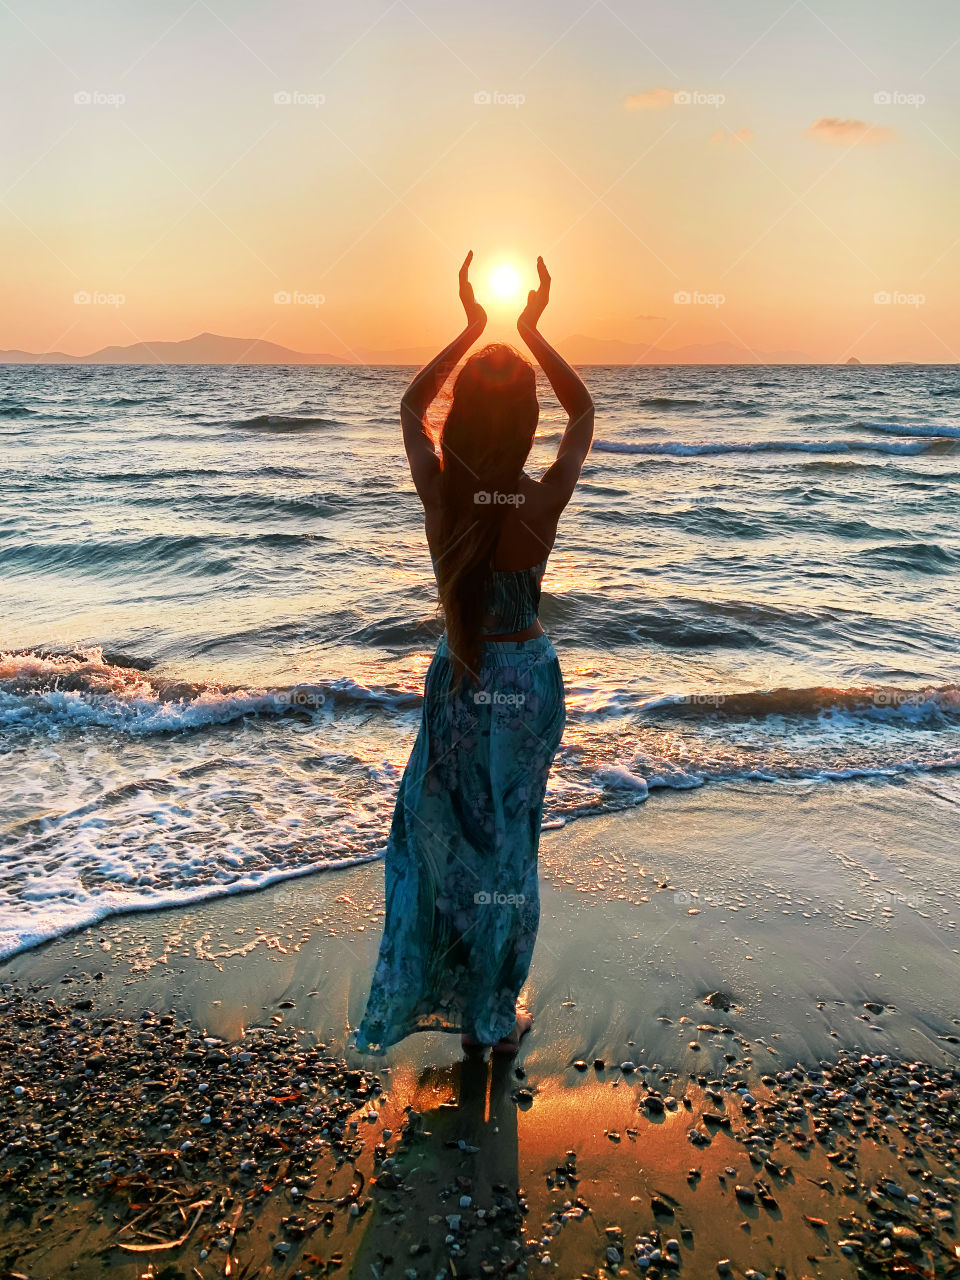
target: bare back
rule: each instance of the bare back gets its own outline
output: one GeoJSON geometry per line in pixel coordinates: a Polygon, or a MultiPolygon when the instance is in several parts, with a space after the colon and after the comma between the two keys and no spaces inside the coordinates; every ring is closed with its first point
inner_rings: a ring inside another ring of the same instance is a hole
{"type": "MultiPolygon", "coordinates": [[[[508,503],[494,559],[493,568],[506,571],[522,570],[538,564],[545,559],[553,548],[562,507],[558,507],[556,493],[522,472],[514,502],[508,503]]],[[[424,502],[425,530],[431,553],[437,559],[442,553],[440,538],[441,509],[437,500],[424,502]]]]}

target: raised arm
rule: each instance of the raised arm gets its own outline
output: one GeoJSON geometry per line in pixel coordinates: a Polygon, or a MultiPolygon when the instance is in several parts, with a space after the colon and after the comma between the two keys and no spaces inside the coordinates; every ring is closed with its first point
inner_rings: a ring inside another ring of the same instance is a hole
{"type": "Polygon", "coordinates": [[[553,491],[561,508],[569,502],[592,444],[594,425],[594,405],[589,392],[579,375],[539,333],[537,325],[549,299],[550,277],[542,258],[537,257],[539,288],[529,293],[527,305],[518,320],[518,331],[545,373],[561,405],[568,415],[568,422],[559,446],[556,460],[541,478],[540,483],[547,489],[553,491]]]}
{"type": "Polygon", "coordinates": [[[486,314],[475,298],[473,287],[467,276],[473,254],[471,249],[459,270],[459,294],[468,322],[460,335],[414,376],[401,401],[401,423],[405,450],[415,487],[425,505],[435,500],[435,481],[440,471],[440,463],[426,425],[426,413],[453,369],[481,334],[486,324],[486,314]]]}

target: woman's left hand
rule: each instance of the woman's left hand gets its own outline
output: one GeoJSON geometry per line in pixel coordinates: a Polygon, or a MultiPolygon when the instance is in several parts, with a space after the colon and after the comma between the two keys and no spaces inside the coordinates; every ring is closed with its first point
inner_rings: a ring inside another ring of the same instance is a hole
{"type": "Polygon", "coordinates": [[[469,328],[476,328],[481,330],[485,327],[487,316],[482,306],[477,302],[473,287],[468,278],[468,272],[473,256],[472,249],[467,255],[459,271],[459,295],[465,311],[469,328]]]}

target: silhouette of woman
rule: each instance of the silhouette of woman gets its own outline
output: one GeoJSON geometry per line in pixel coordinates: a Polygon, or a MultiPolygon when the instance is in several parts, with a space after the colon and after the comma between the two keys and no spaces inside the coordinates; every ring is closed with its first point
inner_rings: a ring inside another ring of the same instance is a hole
{"type": "Polygon", "coordinates": [[[426,676],[421,726],[400,785],[386,852],[386,917],[379,955],[356,1047],[377,1054],[415,1030],[461,1031],[464,1046],[491,1046],[498,1052],[514,1054],[532,1019],[516,1002],[528,972],[539,920],[537,857],[546,782],[565,722],[563,683],[557,656],[538,619],[541,582],[561,514],[570,500],[593,439],[594,405],[582,380],[537,331],[551,286],[542,257],[537,260],[539,283],[518,320],[518,332],[542,368],[569,418],[555,460],[537,481],[524,473],[539,417],[534,367],[505,344],[490,344],[467,359],[454,384],[451,406],[439,434],[438,457],[425,415],[454,367],[484,331],[486,316],[468,279],[471,251],[460,269],[459,288],[468,323],[460,335],[414,377],[401,402],[402,437],[414,484],[421,501],[445,628],[426,676]]]}

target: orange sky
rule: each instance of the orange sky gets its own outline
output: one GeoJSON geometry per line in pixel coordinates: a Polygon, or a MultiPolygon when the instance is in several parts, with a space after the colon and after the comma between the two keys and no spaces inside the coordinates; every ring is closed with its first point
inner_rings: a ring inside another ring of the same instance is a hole
{"type": "MultiPolygon", "coordinates": [[[[733,342],[755,353],[797,352],[814,360],[960,360],[960,11],[946,0],[894,6],[736,0],[644,8],[625,3],[456,6],[422,2],[179,4],[175,7],[18,0],[0,16],[6,118],[0,219],[5,253],[0,347],[85,353],[107,344],[187,337],[202,330],[269,339],[298,349],[344,355],[442,344],[457,327],[456,268],[472,247],[479,290],[497,262],[513,263],[533,285],[535,256],[543,252],[555,280],[545,330],[559,341],[575,334],[676,348],[691,343],[733,342]]],[[[509,330],[516,306],[491,306],[491,337],[509,330]]]]}

